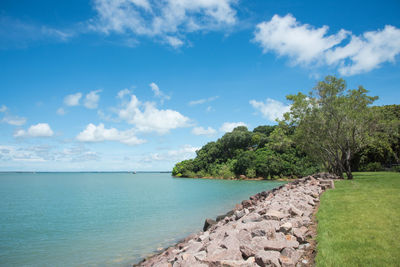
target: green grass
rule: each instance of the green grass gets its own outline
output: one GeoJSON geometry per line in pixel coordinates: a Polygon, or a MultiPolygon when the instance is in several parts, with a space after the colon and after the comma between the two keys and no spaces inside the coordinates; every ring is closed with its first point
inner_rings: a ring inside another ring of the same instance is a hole
{"type": "Polygon", "coordinates": [[[316,266],[400,266],[400,173],[388,172],[355,173],[354,180],[343,180],[334,182],[336,189],[325,192],[321,198],[321,204],[317,215],[318,225],[316,266]]]}

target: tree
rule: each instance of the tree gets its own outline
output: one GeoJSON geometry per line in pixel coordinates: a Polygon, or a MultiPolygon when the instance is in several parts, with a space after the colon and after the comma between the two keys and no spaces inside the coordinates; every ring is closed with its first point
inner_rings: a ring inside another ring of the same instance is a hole
{"type": "Polygon", "coordinates": [[[361,86],[356,89],[350,90],[346,90],[346,84],[344,80],[333,76],[327,76],[324,80],[320,82],[313,89],[308,96],[301,93],[287,96],[287,99],[293,102],[290,112],[285,114],[285,122],[291,126],[295,126],[295,142],[313,158],[320,161],[331,172],[342,177],[345,172],[347,175],[348,179],[352,179],[351,161],[356,153],[358,152],[370,142],[377,129],[377,118],[369,107],[378,97],[372,97],[367,95],[368,91],[361,86]]]}

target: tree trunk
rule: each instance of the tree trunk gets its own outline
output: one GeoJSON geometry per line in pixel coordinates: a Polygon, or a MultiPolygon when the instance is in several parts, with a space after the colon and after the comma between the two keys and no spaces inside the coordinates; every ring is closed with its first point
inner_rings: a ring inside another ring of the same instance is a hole
{"type": "Polygon", "coordinates": [[[350,148],[346,154],[346,169],[347,179],[352,180],[353,178],[352,172],[351,169],[351,155],[350,148]]]}

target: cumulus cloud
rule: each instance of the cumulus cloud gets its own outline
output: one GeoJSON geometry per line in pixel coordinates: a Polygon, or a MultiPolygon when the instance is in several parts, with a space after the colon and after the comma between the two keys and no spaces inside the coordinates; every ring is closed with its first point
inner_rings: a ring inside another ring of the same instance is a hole
{"type": "Polygon", "coordinates": [[[136,145],[141,144],[145,142],[145,140],[140,139],[135,135],[135,131],[133,130],[120,131],[115,128],[106,129],[102,123],[97,126],[91,123],[87,125],[86,129],[79,133],[76,138],[78,141],[85,142],[93,142],[112,141],[116,141],[124,144],[131,145],[136,145]]]}
{"type": "Polygon", "coordinates": [[[328,64],[337,64],[339,67],[339,71],[342,75],[346,75],[348,76],[370,71],[381,66],[382,63],[387,62],[395,62],[395,57],[400,54],[400,29],[387,25],[381,30],[365,32],[362,36],[356,36],[352,35],[351,40],[347,45],[341,47],[337,47],[334,49],[327,52],[326,57],[328,64]]]}
{"type": "Polygon", "coordinates": [[[124,90],[120,90],[117,94],[117,98],[122,99],[127,95],[130,95],[131,93],[132,92],[128,89],[122,89],[124,90]]]}
{"type": "Polygon", "coordinates": [[[179,47],[184,44],[185,34],[191,32],[216,30],[234,25],[236,21],[236,12],[232,6],[237,0],[188,0],[176,1],[172,0],[162,1],[140,0],[121,0],[117,1],[105,0],[94,0],[94,6],[97,16],[91,20],[89,28],[92,30],[107,34],[113,33],[138,36],[157,37],[162,41],[169,44],[174,47],[179,47]]]}
{"type": "Polygon", "coordinates": [[[138,131],[145,132],[156,132],[160,134],[164,134],[168,132],[173,129],[189,126],[189,118],[183,115],[177,111],[169,109],[158,109],[155,103],[149,102],[140,102],[135,95],[131,95],[130,101],[122,104],[121,108],[117,112],[120,119],[124,120],[130,124],[133,124],[138,131]]]}
{"type": "Polygon", "coordinates": [[[3,105],[0,107],[0,113],[6,112],[8,110],[7,106],[3,105]]]}
{"type": "Polygon", "coordinates": [[[161,98],[162,101],[167,100],[171,99],[170,98],[170,96],[166,95],[161,91],[159,87],[156,83],[153,82],[149,84],[150,87],[156,97],[161,98]]]}
{"type": "Polygon", "coordinates": [[[54,133],[48,123],[38,123],[38,124],[30,126],[28,129],[29,130],[18,130],[14,135],[14,137],[49,137],[53,136],[54,133]]]}
{"type": "Polygon", "coordinates": [[[78,92],[79,93],[67,95],[64,99],[64,104],[67,106],[75,106],[79,105],[80,100],[82,96],[82,93],[78,92]]]}
{"type": "Polygon", "coordinates": [[[192,129],[192,133],[195,135],[212,135],[216,133],[217,132],[214,128],[210,127],[206,128],[200,127],[195,127],[192,129]]]}
{"type": "Polygon", "coordinates": [[[230,132],[235,128],[239,126],[244,126],[249,127],[243,122],[227,122],[223,123],[219,130],[222,132],[227,133],[225,132],[230,132]]]}
{"type": "Polygon", "coordinates": [[[387,26],[382,30],[366,32],[359,36],[354,35],[349,31],[342,29],[338,32],[334,34],[328,34],[329,26],[323,26],[319,28],[308,24],[303,24],[299,22],[290,14],[283,17],[275,14],[270,21],[265,21],[258,24],[255,32],[254,41],[262,47],[264,54],[271,51],[276,53],[280,56],[288,56],[293,64],[300,64],[308,66],[312,65],[337,67],[341,75],[352,75],[367,72],[378,67],[385,62],[394,62],[395,58],[400,52],[400,29],[392,26],[387,26]],[[350,38],[350,42],[346,41],[350,38]]]}
{"type": "Polygon", "coordinates": [[[206,103],[211,102],[219,98],[219,96],[211,96],[213,97],[206,98],[195,100],[190,101],[189,104],[191,106],[199,105],[202,104],[206,103]]]}
{"type": "Polygon", "coordinates": [[[96,91],[92,91],[87,94],[86,94],[84,102],[84,106],[89,109],[93,109],[97,108],[100,97],[100,96],[97,94],[101,92],[101,90],[94,90],[96,91]]]}
{"type": "Polygon", "coordinates": [[[283,114],[290,111],[290,105],[286,105],[283,103],[279,101],[270,98],[266,98],[265,102],[253,100],[250,101],[250,104],[264,116],[262,117],[264,117],[270,121],[274,121],[277,119],[283,119],[283,114]]]}

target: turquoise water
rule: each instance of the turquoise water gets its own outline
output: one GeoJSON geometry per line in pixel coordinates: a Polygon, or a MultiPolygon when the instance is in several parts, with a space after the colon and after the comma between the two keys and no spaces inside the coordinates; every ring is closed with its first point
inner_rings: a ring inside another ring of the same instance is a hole
{"type": "Polygon", "coordinates": [[[128,174],[124,173],[0,173],[0,264],[6,266],[130,266],[158,248],[170,245],[189,234],[201,230],[205,217],[213,218],[233,208],[235,204],[255,193],[276,187],[283,183],[263,181],[235,181],[175,178],[165,173],[128,174]]]}

